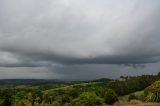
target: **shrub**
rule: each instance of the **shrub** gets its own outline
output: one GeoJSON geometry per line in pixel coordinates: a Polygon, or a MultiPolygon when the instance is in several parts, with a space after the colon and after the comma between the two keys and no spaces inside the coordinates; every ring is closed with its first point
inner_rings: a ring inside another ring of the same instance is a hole
{"type": "Polygon", "coordinates": [[[97,87],[94,91],[95,91],[96,95],[102,98],[104,98],[105,90],[105,89],[101,87],[97,87]]]}
{"type": "Polygon", "coordinates": [[[52,106],[62,106],[62,104],[60,102],[56,101],[55,100],[52,104],[52,106]]]}
{"type": "Polygon", "coordinates": [[[152,102],[160,102],[160,81],[157,81],[155,82],[151,85],[145,89],[146,100],[152,102]]]}
{"type": "Polygon", "coordinates": [[[160,81],[157,81],[155,82],[151,85],[145,89],[146,93],[146,94],[150,92],[155,93],[160,93],[160,81]]]}
{"type": "Polygon", "coordinates": [[[133,94],[130,94],[128,98],[128,101],[135,99],[139,99],[133,94]]]}
{"type": "Polygon", "coordinates": [[[137,98],[140,99],[138,100],[145,101],[146,97],[145,99],[145,94],[144,93],[142,94],[137,98]]]}
{"type": "Polygon", "coordinates": [[[2,104],[2,106],[11,106],[12,104],[12,99],[10,95],[6,95],[2,104]]]}
{"type": "Polygon", "coordinates": [[[112,104],[117,101],[118,101],[118,98],[116,93],[111,89],[107,89],[105,92],[105,97],[104,95],[105,101],[105,103],[108,104],[112,104]]]}
{"type": "Polygon", "coordinates": [[[75,98],[79,96],[79,91],[78,93],[77,89],[70,89],[69,91],[68,89],[68,94],[70,97],[75,98]]]}
{"type": "Polygon", "coordinates": [[[152,102],[160,102],[160,93],[149,93],[146,98],[147,101],[152,102]]]}
{"type": "Polygon", "coordinates": [[[70,106],[70,103],[66,103],[62,106],[70,106]]]}
{"type": "Polygon", "coordinates": [[[103,100],[94,93],[92,92],[85,92],[83,93],[77,98],[72,101],[71,100],[71,105],[69,106],[93,106],[102,105],[103,101],[103,100]]]}
{"type": "Polygon", "coordinates": [[[63,95],[61,96],[62,102],[62,104],[69,103],[70,101],[70,99],[68,95],[63,95]]]}

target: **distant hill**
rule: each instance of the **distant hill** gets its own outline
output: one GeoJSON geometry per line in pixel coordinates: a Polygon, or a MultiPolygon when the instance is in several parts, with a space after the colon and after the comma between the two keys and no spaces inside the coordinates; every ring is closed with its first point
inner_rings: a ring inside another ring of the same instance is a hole
{"type": "Polygon", "coordinates": [[[62,81],[54,79],[0,79],[0,85],[5,85],[12,84],[10,85],[23,84],[43,84],[56,83],[62,83],[62,81]]]}
{"type": "Polygon", "coordinates": [[[111,81],[111,79],[105,78],[99,78],[101,79],[92,80],[92,82],[106,82],[111,81]]]}

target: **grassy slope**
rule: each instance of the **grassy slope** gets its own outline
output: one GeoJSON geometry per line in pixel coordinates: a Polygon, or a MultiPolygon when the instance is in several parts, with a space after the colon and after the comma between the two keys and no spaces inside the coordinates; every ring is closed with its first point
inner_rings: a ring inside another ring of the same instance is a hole
{"type": "Polygon", "coordinates": [[[72,88],[74,86],[81,86],[94,85],[98,84],[100,82],[91,82],[89,83],[82,83],[78,84],[68,85],[65,86],[52,89],[45,90],[44,92],[52,92],[53,91],[62,89],[63,91],[63,89],[72,88]]]}
{"type": "MultiPolygon", "coordinates": [[[[150,103],[142,102],[133,104],[135,103],[131,103],[127,101],[130,94],[126,95],[120,98],[123,100],[120,100],[120,102],[113,106],[160,106],[160,103],[150,103]]],[[[136,91],[138,92],[130,93],[135,95],[137,96],[140,96],[144,94],[144,91],[136,91]]]]}
{"type": "Polygon", "coordinates": [[[142,104],[138,104],[126,105],[119,105],[122,106],[160,106],[160,104],[158,103],[140,103],[142,104]]]}
{"type": "MultiPolygon", "coordinates": [[[[144,94],[144,91],[136,91],[138,92],[130,93],[133,94],[139,97],[144,94]]],[[[123,96],[124,100],[126,100],[127,101],[130,94],[127,95],[123,96]]]]}

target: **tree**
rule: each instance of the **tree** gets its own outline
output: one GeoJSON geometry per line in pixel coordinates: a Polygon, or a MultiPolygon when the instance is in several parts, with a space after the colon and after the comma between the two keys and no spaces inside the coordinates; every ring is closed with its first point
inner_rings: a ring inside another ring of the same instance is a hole
{"type": "Polygon", "coordinates": [[[135,94],[130,94],[128,98],[128,101],[135,99],[138,99],[135,94]]]}
{"type": "Polygon", "coordinates": [[[12,100],[10,95],[6,95],[4,99],[3,105],[1,106],[12,106],[12,100]]]}
{"type": "Polygon", "coordinates": [[[112,104],[117,101],[118,101],[118,98],[116,93],[111,89],[107,89],[105,93],[104,99],[105,97],[105,103],[108,104],[112,104]]]}
{"type": "Polygon", "coordinates": [[[160,78],[160,72],[158,72],[157,76],[159,76],[160,78]]]}
{"type": "Polygon", "coordinates": [[[100,97],[99,97],[93,92],[85,92],[83,93],[77,98],[72,101],[71,100],[71,105],[69,106],[93,106],[102,105],[103,101],[100,97]]]}

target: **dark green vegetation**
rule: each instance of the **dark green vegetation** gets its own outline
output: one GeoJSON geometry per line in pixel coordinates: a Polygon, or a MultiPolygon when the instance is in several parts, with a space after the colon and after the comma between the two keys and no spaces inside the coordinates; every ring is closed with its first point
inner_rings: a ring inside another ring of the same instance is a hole
{"type": "Polygon", "coordinates": [[[120,79],[122,80],[116,80],[110,81],[107,85],[107,87],[112,89],[119,95],[124,95],[134,92],[139,91],[144,89],[154,82],[160,79],[160,77],[155,75],[156,76],[150,75],[141,75],[143,76],[131,77],[124,77],[120,79]]]}
{"type": "Polygon", "coordinates": [[[147,97],[147,101],[154,102],[160,102],[160,81],[157,81],[155,82],[151,85],[145,89],[145,94],[147,97]]]}
{"type": "Polygon", "coordinates": [[[127,95],[129,101],[133,99],[142,100],[140,101],[160,102],[160,80],[160,76],[158,75],[141,75],[143,76],[127,77],[123,77],[123,76],[119,79],[115,80],[105,79],[101,79],[90,81],[68,82],[64,82],[53,80],[0,80],[0,106],[104,106],[108,104],[112,105],[113,104],[118,101],[118,97],[129,94],[128,97],[127,95]],[[137,92],[135,91],[141,91],[141,95],[133,94],[133,92],[137,92]],[[145,94],[143,91],[145,88],[145,94]]]}

